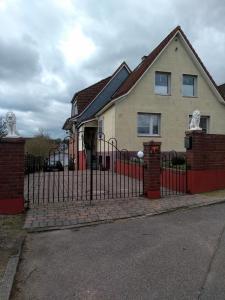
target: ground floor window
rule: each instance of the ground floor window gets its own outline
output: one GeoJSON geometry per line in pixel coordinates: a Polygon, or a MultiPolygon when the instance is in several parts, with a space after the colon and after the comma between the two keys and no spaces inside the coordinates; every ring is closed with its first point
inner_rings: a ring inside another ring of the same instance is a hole
{"type": "Polygon", "coordinates": [[[161,116],[160,114],[150,113],[138,113],[137,128],[137,132],[139,136],[156,136],[160,135],[160,122],[161,116]]]}
{"type": "MultiPolygon", "coordinates": [[[[201,116],[200,120],[200,124],[199,127],[203,129],[201,130],[205,133],[209,133],[209,125],[210,117],[208,116],[201,116]]],[[[189,118],[189,124],[190,124],[192,117],[192,115],[190,115],[189,118]]]]}

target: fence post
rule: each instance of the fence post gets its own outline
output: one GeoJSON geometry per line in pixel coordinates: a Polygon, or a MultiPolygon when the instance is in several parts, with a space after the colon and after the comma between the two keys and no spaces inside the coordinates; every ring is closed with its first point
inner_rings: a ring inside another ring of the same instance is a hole
{"type": "Polygon", "coordinates": [[[160,198],[160,156],[161,142],[157,142],[152,141],[143,143],[144,147],[144,194],[147,198],[154,199],[160,198]]]}
{"type": "Polygon", "coordinates": [[[21,213],[24,209],[24,151],[25,139],[21,138],[3,138],[0,142],[0,214],[14,214],[21,213]]]}

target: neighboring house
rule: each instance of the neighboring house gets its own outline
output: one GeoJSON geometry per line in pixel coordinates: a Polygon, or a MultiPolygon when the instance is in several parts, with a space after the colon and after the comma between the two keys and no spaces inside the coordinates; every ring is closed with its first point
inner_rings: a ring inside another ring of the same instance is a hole
{"type": "Polygon", "coordinates": [[[223,84],[218,86],[220,92],[225,99],[225,83],[223,84]]]}
{"type": "Polygon", "coordinates": [[[225,85],[218,87],[203,64],[182,30],[178,25],[149,55],[143,56],[140,63],[132,72],[124,62],[113,75],[75,94],[72,100],[72,115],[64,124],[63,129],[68,130],[75,136],[77,131],[84,131],[85,146],[94,136],[96,152],[98,137],[97,132],[104,132],[105,139],[116,138],[120,149],[125,148],[131,152],[143,149],[143,143],[152,139],[162,142],[162,151],[168,151],[173,150],[184,151],[184,136],[189,124],[192,112],[198,108],[201,113],[201,125],[204,131],[211,133],[218,133],[225,134],[225,85]]]}

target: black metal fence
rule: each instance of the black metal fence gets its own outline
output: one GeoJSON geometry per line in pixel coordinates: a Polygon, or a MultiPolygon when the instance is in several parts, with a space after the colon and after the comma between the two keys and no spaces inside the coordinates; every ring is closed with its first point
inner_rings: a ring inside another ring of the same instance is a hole
{"type": "Polygon", "coordinates": [[[174,151],[173,151],[165,153],[161,153],[161,188],[161,196],[180,195],[185,194],[187,191],[187,167],[185,154],[181,154],[174,151]]]}
{"type": "Polygon", "coordinates": [[[81,132],[74,138],[66,138],[62,144],[56,149],[51,150],[47,157],[37,157],[27,154],[25,160],[25,174],[24,193],[25,199],[28,204],[41,204],[54,203],[68,201],[79,201],[89,204],[97,200],[104,200],[116,198],[138,197],[143,194],[143,162],[137,158],[132,158],[127,150],[118,150],[116,139],[105,140],[103,133],[100,139],[96,136],[91,139],[85,140],[85,132],[81,132]]]}

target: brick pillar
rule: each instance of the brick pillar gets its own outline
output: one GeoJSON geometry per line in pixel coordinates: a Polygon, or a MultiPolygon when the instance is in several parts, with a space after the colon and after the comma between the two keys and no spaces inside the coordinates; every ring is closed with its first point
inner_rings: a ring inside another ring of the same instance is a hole
{"type": "Polygon", "coordinates": [[[186,134],[186,139],[189,140],[189,146],[186,153],[187,157],[187,162],[188,170],[187,174],[188,182],[188,192],[192,194],[212,191],[225,188],[225,135],[217,134],[206,134],[201,131],[187,131],[186,134]]]}
{"type": "Polygon", "coordinates": [[[154,199],[160,198],[160,154],[161,142],[156,142],[152,141],[143,144],[144,146],[144,194],[147,198],[154,199]]]}
{"type": "Polygon", "coordinates": [[[0,142],[0,214],[14,214],[21,213],[24,209],[24,199],[23,195],[24,189],[24,150],[25,140],[22,138],[3,138],[0,142]]]}

